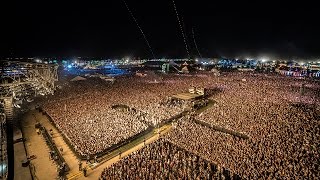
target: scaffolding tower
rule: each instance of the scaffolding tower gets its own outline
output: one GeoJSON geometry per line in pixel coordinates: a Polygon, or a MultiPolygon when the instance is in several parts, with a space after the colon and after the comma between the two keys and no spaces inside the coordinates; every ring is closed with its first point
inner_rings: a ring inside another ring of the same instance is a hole
{"type": "Polygon", "coordinates": [[[7,147],[5,152],[3,147],[0,152],[7,155],[5,160],[2,155],[0,159],[2,162],[7,162],[7,166],[6,171],[8,179],[13,179],[14,173],[14,162],[13,139],[13,128],[15,115],[14,107],[20,108],[19,104],[22,104],[24,100],[30,102],[34,97],[38,95],[42,95],[53,94],[55,89],[56,89],[55,82],[58,81],[58,75],[57,73],[58,65],[54,64],[49,64],[35,63],[15,61],[5,61],[1,63],[0,76],[1,74],[0,83],[0,101],[1,107],[0,107],[3,111],[3,115],[1,121],[1,128],[6,129],[1,131],[1,144],[3,144],[2,142],[6,142],[7,147]]]}

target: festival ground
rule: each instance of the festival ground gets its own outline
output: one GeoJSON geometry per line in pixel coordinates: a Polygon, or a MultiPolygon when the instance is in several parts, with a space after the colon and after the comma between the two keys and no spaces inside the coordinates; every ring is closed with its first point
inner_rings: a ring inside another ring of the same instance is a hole
{"type": "MultiPolygon", "coordinates": [[[[206,82],[210,79],[212,89],[220,89],[212,96],[208,97],[208,101],[204,101],[204,107],[197,111],[186,112],[186,108],[182,109],[182,119],[175,123],[164,126],[161,135],[168,131],[164,137],[177,146],[213,163],[226,168],[230,172],[246,179],[255,179],[255,177],[268,177],[254,170],[258,169],[262,172],[270,172],[265,167],[260,165],[260,158],[268,153],[267,160],[261,160],[267,164],[275,160],[280,163],[271,168],[281,168],[282,172],[272,171],[272,177],[289,177],[294,173],[300,177],[316,177],[317,171],[306,171],[302,173],[298,171],[288,170],[283,163],[292,163],[300,166],[302,164],[290,161],[291,154],[306,153],[300,148],[306,148],[316,155],[307,157],[302,160],[311,164],[307,168],[313,170],[314,158],[317,154],[315,148],[318,140],[308,132],[318,135],[316,123],[318,111],[318,100],[313,97],[318,97],[317,90],[319,86],[314,82],[309,81],[305,94],[299,98],[299,85],[300,81],[274,76],[251,75],[232,74],[227,76],[216,78],[207,77],[202,81],[206,82]],[[295,142],[300,142],[299,146],[287,143],[288,138],[295,142]],[[309,145],[299,140],[307,137],[309,145]],[[278,155],[272,154],[275,150],[282,150],[278,155]],[[278,144],[277,149],[269,144],[278,144]],[[288,158],[281,157],[284,152],[288,158]],[[254,169],[245,165],[251,164],[254,169]],[[283,87],[283,81],[288,83],[283,87]],[[292,137],[292,133],[298,135],[292,137]]],[[[58,176],[56,165],[49,158],[49,149],[42,135],[36,132],[35,123],[39,122],[47,129],[53,129],[53,140],[56,146],[63,149],[62,155],[70,169],[66,177],[70,179],[92,179],[106,176],[106,168],[118,161],[120,151],[122,158],[132,152],[142,148],[144,137],[146,137],[146,143],[153,143],[158,137],[157,130],[138,138],[98,159],[98,164],[88,164],[87,177],[84,177],[78,166],[78,159],[69,148],[60,134],[53,126],[46,115],[32,110],[23,116],[22,127],[26,140],[25,144],[28,152],[28,156],[36,154],[37,158],[31,161],[36,177],[47,179],[54,179],[58,176]]],[[[108,137],[115,133],[111,130],[121,126],[117,124],[123,118],[136,113],[136,111],[115,111],[118,118],[115,122],[113,117],[105,118],[108,114],[101,114],[97,119],[103,118],[102,122],[97,122],[95,127],[90,125],[94,122],[86,122],[84,116],[88,111],[80,111],[84,108],[76,105],[85,101],[89,107],[93,107],[90,112],[100,115],[96,109],[109,112],[109,108],[118,103],[127,104],[141,111],[139,115],[144,112],[154,115],[165,115],[167,109],[174,108],[180,103],[162,105],[161,98],[144,102],[134,101],[127,102],[122,99],[109,101],[109,97],[118,97],[106,93],[105,88],[101,86],[101,91],[95,91],[91,97],[72,99],[63,103],[51,101],[54,106],[47,106],[46,112],[55,109],[48,115],[55,117],[56,122],[66,122],[63,116],[63,109],[60,105],[66,103],[70,109],[67,113],[72,124],[67,129],[65,123],[57,127],[64,127],[66,132],[72,130],[70,134],[80,137],[84,131],[75,127],[82,127],[89,132],[88,139],[98,129],[106,122],[112,122],[117,126],[103,126],[103,133],[108,127],[112,127],[109,134],[101,136],[108,137]],[[160,105],[146,106],[155,101],[160,105]],[[100,106],[104,101],[109,103],[100,106]],[[161,111],[153,112],[160,107],[161,111]]],[[[143,91],[152,89],[154,93],[153,97],[157,97],[158,89],[166,84],[143,84],[148,88],[141,90],[134,92],[125,92],[130,81],[126,79],[119,79],[126,83],[116,84],[115,88],[120,89],[123,95],[135,100],[143,91]]],[[[152,127],[157,126],[152,118],[145,118],[139,121],[148,121],[152,127]]],[[[129,126],[120,127],[118,132],[122,132],[129,126]]],[[[140,86],[140,82],[134,82],[132,87],[140,86]]],[[[169,114],[162,119],[167,119],[176,115],[169,114]]],[[[89,141],[83,141],[83,145],[90,145],[89,141]]],[[[161,94],[162,98],[171,96],[167,94],[161,94]]],[[[181,116],[181,108],[175,111],[181,116]]],[[[115,167],[126,162],[121,160],[115,167]]],[[[184,84],[181,84],[180,89],[184,89],[184,84]]],[[[175,94],[174,87],[170,94],[175,94]]],[[[82,161],[82,165],[86,166],[86,162],[82,161]]],[[[168,81],[167,89],[171,86],[168,81]]],[[[133,118],[128,118],[128,123],[133,118]]],[[[163,121],[157,125],[167,122],[163,121]]],[[[91,116],[86,119],[93,119],[91,116]]],[[[143,162],[144,157],[140,156],[143,162]]],[[[221,171],[217,171],[218,176],[221,171]]],[[[130,170],[122,172],[126,173],[130,170]]]]}

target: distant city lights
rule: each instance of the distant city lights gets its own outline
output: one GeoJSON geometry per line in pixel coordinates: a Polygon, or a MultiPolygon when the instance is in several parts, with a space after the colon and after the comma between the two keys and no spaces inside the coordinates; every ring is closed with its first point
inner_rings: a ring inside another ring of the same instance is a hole
{"type": "Polygon", "coordinates": [[[125,57],[127,58],[124,58],[126,63],[129,63],[130,59],[130,57],[125,57]]]}
{"type": "Polygon", "coordinates": [[[264,59],[261,59],[262,62],[266,62],[268,60],[264,59]]]}
{"type": "Polygon", "coordinates": [[[35,59],[35,62],[40,63],[43,61],[39,59],[35,59]]]}

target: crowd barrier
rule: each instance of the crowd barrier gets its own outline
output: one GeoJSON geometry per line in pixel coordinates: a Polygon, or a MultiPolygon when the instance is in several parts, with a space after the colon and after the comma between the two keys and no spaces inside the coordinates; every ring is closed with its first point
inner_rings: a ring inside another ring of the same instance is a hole
{"type": "Polygon", "coordinates": [[[42,133],[48,146],[49,146],[50,150],[55,152],[57,156],[57,159],[54,160],[57,161],[57,162],[61,167],[64,163],[66,167],[65,166],[65,171],[69,171],[70,169],[65,160],[61,154],[58,148],[55,144],[52,138],[45,127],[40,124],[38,126],[42,133]]]}
{"type": "Polygon", "coordinates": [[[249,136],[246,135],[235,131],[230,130],[217,126],[211,124],[198,120],[194,119],[193,121],[200,125],[208,127],[218,131],[233,135],[244,139],[249,139],[249,136]]]}
{"type": "Polygon", "coordinates": [[[121,104],[117,104],[119,105],[115,105],[111,106],[111,108],[116,109],[117,109],[117,108],[130,110],[131,108],[129,106],[121,104]]]}

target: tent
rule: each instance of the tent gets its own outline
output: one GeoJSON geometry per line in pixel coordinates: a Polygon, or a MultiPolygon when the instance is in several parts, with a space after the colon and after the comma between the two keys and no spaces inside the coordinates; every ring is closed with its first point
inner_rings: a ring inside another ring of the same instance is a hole
{"type": "Polygon", "coordinates": [[[76,77],[70,80],[71,81],[78,81],[85,80],[87,79],[80,76],[76,76],[76,77]]]}
{"type": "Polygon", "coordinates": [[[183,66],[188,66],[188,62],[187,64],[186,60],[183,64],[183,66]]]}
{"type": "Polygon", "coordinates": [[[186,66],[182,68],[182,73],[189,73],[189,71],[187,67],[188,66],[186,66]]]}

